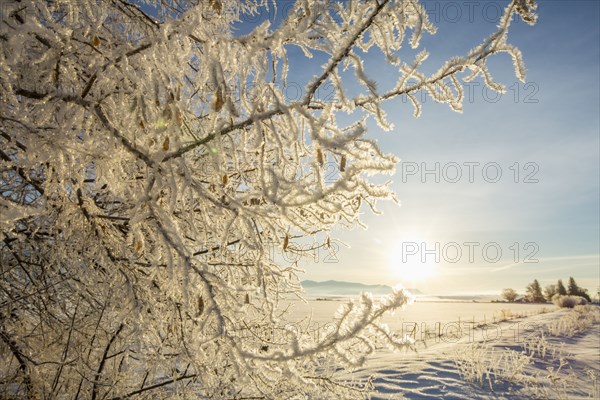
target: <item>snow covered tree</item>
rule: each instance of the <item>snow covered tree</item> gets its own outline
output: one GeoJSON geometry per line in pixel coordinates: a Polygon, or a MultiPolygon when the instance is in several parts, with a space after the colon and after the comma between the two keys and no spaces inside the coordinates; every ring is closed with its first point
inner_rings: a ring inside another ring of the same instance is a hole
{"type": "Polygon", "coordinates": [[[578,295],[580,289],[573,277],[570,277],[568,283],[568,294],[571,295],[578,295]]]}
{"type": "Polygon", "coordinates": [[[566,289],[561,279],[559,279],[557,283],[557,293],[562,296],[564,296],[568,294],[566,289]]]}
{"type": "Polygon", "coordinates": [[[544,295],[547,301],[551,302],[553,297],[557,294],[558,294],[558,289],[557,285],[551,284],[549,285],[547,285],[544,289],[544,295]]]}
{"type": "Polygon", "coordinates": [[[376,210],[376,201],[394,197],[387,184],[374,184],[369,175],[393,173],[398,158],[382,151],[366,134],[366,120],[372,117],[385,129],[392,129],[381,106],[384,101],[406,95],[419,115],[418,91],[424,90],[436,101],[461,111],[464,82],[481,78],[492,90],[503,91],[486,67],[489,56],[504,52],[512,57],[518,79],[525,79],[520,51],[507,42],[508,27],[516,16],[533,24],[535,4],[532,0],[515,0],[508,4],[495,32],[465,55],[451,59],[430,75],[421,71],[428,52],[420,51],[412,61],[399,57],[405,42],[417,49],[423,32],[435,32],[423,7],[415,0],[371,0],[359,1],[297,0],[284,20],[255,24],[246,35],[236,33],[241,21],[278,5],[269,0],[110,0],[18,0],[2,2],[0,33],[0,280],[0,397],[57,398],[197,397],[204,398],[363,398],[369,385],[338,380],[339,367],[359,366],[379,343],[403,349],[408,343],[391,335],[378,321],[384,313],[404,305],[409,299],[402,290],[378,301],[367,295],[340,308],[331,330],[321,335],[287,326],[280,300],[301,293],[298,269],[271,258],[272,245],[285,252],[298,250],[294,243],[315,241],[317,247],[330,247],[329,230],[336,225],[354,226],[364,206],[376,210]],[[319,73],[303,82],[302,96],[291,100],[283,96],[290,63],[309,62],[311,57],[325,61],[319,73]],[[381,90],[363,66],[362,55],[375,49],[399,71],[396,85],[381,90]],[[362,90],[347,91],[348,70],[362,90]],[[343,112],[355,120],[345,127],[337,121],[343,112]],[[324,101],[317,94],[327,84],[333,93],[324,101]],[[338,169],[325,180],[324,166],[333,163],[338,169]],[[294,47],[302,50],[305,60],[287,55],[294,47]]]}
{"type": "Polygon", "coordinates": [[[546,301],[544,295],[543,295],[541,287],[537,279],[533,279],[535,280],[527,286],[526,291],[526,295],[527,301],[537,303],[544,302],[546,301]]]}
{"type": "Polygon", "coordinates": [[[501,294],[504,299],[509,302],[511,302],[515,301],[518,296],[518,294],[514,289],[510,288],[506,288],[505,290],[504,288],[501,294]]]}
{"type": "Polygon", "coordinates": [[[573,277],[569,277],[568,289],[568,293],[569,295],[580,296],[584,298],[589,302],[591,302],[591,299],[588,293],[587,289],[586,289],[579,287],[573,277]]]}

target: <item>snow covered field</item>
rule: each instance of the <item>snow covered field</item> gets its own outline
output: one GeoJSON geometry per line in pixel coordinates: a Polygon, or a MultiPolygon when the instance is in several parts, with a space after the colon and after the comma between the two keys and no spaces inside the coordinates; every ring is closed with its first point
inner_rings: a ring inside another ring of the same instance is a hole
{"type": "MultiPolygon", "coordinates": [[[[553,304],[531,304],[468,302],[430,301],[417,301],[411,305],[388,316],[384,320],[392,329],[397,330],[403,325],[413,323],[433,325],[437,322],[446,323],[457,321],[468,322],[474,320],[478,322],[492,322],[497,321],[510,311],[514,315],[528,315],[537,314],[541,311],[549,311],[558,309],[553,304]]],[[[315,322],[321,323],[329,321],[339,306],[345,302],[344,300],[334,300],[322,301],[310,300],[306,303],[296,301],[290,302],[293,310],[293,319],[311,318],[315,322]]]]}
{"type": "MultiPolygon", "coordinates": [[[[378,349],[365,366],[355,372],[354,377],[371,378],[376,391],[375,399],[600,399],[600,308],[596,306],[579,307],[574,310],[562,309],[549,305],[486,303],[418,302],[385,319],[393,332],[415,338],[415,351],[395,352],[385,349],[378,349]]],[[[293,318],[315,327],[319,326],[327,328],[327,323],[343,301],[309,301],[308,304],[292,301],[293,318]]]]}

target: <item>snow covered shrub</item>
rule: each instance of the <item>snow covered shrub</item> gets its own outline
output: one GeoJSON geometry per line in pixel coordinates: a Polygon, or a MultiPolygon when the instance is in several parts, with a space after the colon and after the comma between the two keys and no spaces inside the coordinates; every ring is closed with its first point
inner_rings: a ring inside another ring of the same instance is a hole
{"type": "Polygon", "coordinates": [[[493,81],[485,63],[493,54],[506,53],[513,59],[517,78],[525,79],[520,51],[507,42],[507,31],[515,16],[534,23],[533,0],[513,0],[507,7],[496,32],[463,57],[454,57],[429,76],[421,66],[429,54],[424,50],[408,61],[398,55],[406,40],[417,49],[423,32],[435,32],[423,7],[415,0],[296,1],[286,19],[242,24],[278,5],[270,0],[136,1],[82,0],[3,0],[0,16],[0,200],[0,397],[59,398],[124,398],[140,395],[152,398],[365,398],[366,383],[344,383],[335,378],[340,367],[359,366],[379,341],[397,349],[407,346],[378,323],[382,314],[405,305],[410,298],[401,290],[380,301],[365,296],[339,310],[332,331],[317,338],[286,328],[280,300],[301,293],[298,268],[277,263],[270,255],[273,246],[287,253],[305,241],[329,248],[332,226],[355,226],[365,208],[376,210],[377,200],[395,198],[388,185],[373,183],[371,175],[393,173],[398,160],[366,136],[366,119],[373,117],[384,129],[391,129],[381,105],[385,100],[407,95],[419,115],[419,91],[459,112],[462,108],[464,83],[481,78],[492,90],[503,91],[503,86],[493,81]],[[398,78],[393,88],[380,89],[364,67],[361,56],[369,50],[397,68],[398,78]],[[317,75],[292,77],[304,89],[297,99],[287,99],[284,92],[295,64],[313,62],[317,75]],[[326,101],[317,95],[324,85],[333,91],[326,101]],[[340,113],[354,121],[344,126],[337,120],[340,113]],[[334,174],[326,173],[325,164],[337,166],[334,174]],[[344,88],[351,79],[353,96],[344,88]],[[272,340],[273,331],[285,333],[272,340]]]}
{"type": "Polygon", "coordinates": [[[553,296],[552,300],[555,305],[562,308],[573,308],[578,305],[587,305],[587,300],[581,296],[565,295],[560,295],[558,294],[553,296]]]}
{"type": "Polygon", "coordinates": [[[525,353],[508,349],[497,349],[489,343],[470,343],[472,344],[459,346],[454,356],[454,361],[460,374],[462,379],[470,383],[477,384],[482,387],[493,391],[496,384],[500,384],[501,382],[522,383],[528,380],[526,369],[532,362],[533,356],[525,353]]]}
{"type": "Polygon", "coordinates": [[[589,305],[576,305],[573,309],[564,314],[557,320],[553,321],[548,327],[549,333],[555,336],[559,336],[563,335],[572,336],[583,331],[596,323],[600,322],[600,310],[597,306],[589,305]]]}

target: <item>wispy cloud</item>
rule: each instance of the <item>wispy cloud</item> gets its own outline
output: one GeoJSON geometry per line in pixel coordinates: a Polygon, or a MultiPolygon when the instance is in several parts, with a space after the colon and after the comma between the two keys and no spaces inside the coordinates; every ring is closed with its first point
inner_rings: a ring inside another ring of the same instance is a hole
{"type": "MultiPolygon", "coordinates": [[[[565,256],[551,257],[543,257],[539,259],[539,264],[544,263],[551,263],[560,262],[561,264],[565,264],[565,268],[572,268],[574,263],[580,266],[591,266],[595,265],[598,266],[600,262],[600,254],[590,254],[588,255],[565,256]]],[[[522,266],[522,263],[511,263],[506,265],[492,269],[491,271],[495,272],[507,270],[518,266],[522,266]]]]}

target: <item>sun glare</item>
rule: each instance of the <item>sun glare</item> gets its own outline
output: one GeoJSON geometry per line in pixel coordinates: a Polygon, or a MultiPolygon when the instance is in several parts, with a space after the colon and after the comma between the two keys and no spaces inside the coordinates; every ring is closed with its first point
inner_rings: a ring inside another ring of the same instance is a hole
{"type": "Polygon", "coordinates": [[[410,232],[399,236],[399,240],[394,244],[394,248],[390,252],[390,267],[392,275],[401,282],[405,286],[419,283],[433,277],[437,274],[439,261],[439,255],[434,243],[429,242],[422,234],[410,232]]]}

